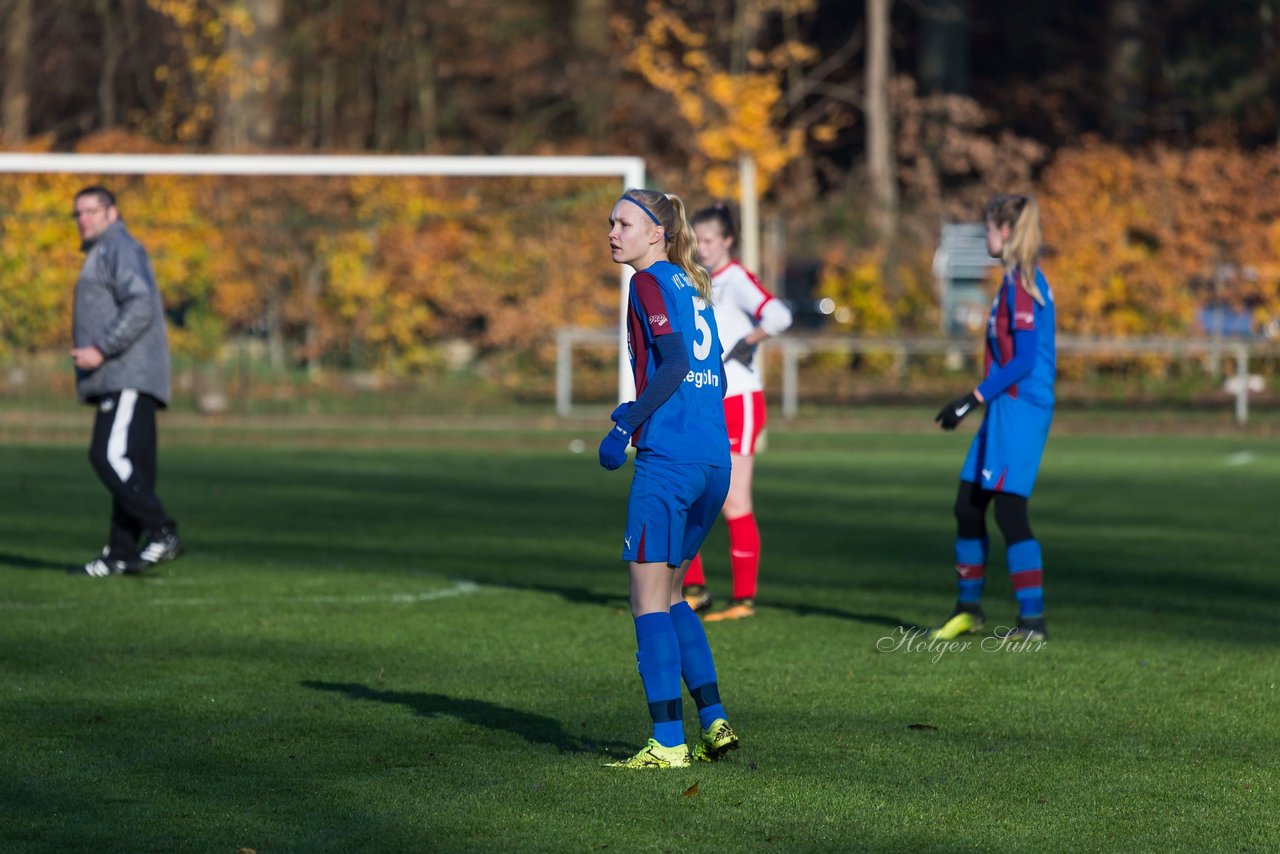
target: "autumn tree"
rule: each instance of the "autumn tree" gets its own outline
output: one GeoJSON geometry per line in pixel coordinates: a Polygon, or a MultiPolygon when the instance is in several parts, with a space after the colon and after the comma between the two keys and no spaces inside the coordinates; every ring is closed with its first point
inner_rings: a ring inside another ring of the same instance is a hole
{"type": "Polygon", "coordinates": [[[1197,309],[1217,303],[1252,312],[1262,321],[1280,316],[1280,271],[1276,267],[1276,222],[1280,220],[1280,155],[1273,148],[1252,154],[1230,149],[1203,147],[1184,151],[1160,146],[1136,156],[1116,146],[1093,141],[1078,149],[1062,152],[1046,170],[1039,190],[1047,239],[1054,252],[1045,262],[1060,291],[1059,304],[1073,306],[1059,318],[1067,332],[1101,337],[1187,334],[1197,332],[1197,309]]]}
{"type": "Polygon", "coordinates": [[[817,55],[800,39],[784,39],[771,44],[763,41],[766,21],[798,17],[813,9],[814,0],[740,0],[734,4],[730,27],[699,26],[687,6],[680,9],[661,0],[648,0],[642,28],[622,17],[616,20],[620,40],[632,46],[626,58],[626,67],[642,76],[652,88],[667,95],[690,131],[688,148],[692,173],[712,197],[736,196],[739,158],[745,155],[756,160],[760,190],[767,191],[786,166],[802,154],[808,128],[788,120],[785,108],[786,75],[793,63],[812,63],[817,55]]]}

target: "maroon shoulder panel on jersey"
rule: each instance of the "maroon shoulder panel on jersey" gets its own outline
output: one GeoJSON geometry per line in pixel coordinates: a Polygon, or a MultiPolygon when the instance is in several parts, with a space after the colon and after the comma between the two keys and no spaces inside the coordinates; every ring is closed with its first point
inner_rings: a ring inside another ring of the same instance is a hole
{"type": "Polygon", "coordinates": [[[631,284],[644,315],[642,322],[647,324],[653,337],[673,333],[672,322],[659,282],[652,274],[641,272],[632,277],[631,284]]]}
{"type": "Polygon", "coordinates": [[[1023,331],[1035,329],[1035,299],[1021,286],[1019,278],[1013,285],[1014,296],[1013,317],[1013,330],[1018,331],[1023,331]]]}

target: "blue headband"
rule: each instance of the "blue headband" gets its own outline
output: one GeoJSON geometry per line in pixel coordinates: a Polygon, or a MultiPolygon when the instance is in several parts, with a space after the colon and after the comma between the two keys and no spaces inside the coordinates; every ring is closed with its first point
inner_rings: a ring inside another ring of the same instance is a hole
{"type": "Polygon", "coordinates": [[[620,200],[625,200],[630,202],[641,208],[653,222],[655,224],[661,226],[662,224],[658,217],[645,205],[641,201],[626,193],[621,196],[620,200]]]}

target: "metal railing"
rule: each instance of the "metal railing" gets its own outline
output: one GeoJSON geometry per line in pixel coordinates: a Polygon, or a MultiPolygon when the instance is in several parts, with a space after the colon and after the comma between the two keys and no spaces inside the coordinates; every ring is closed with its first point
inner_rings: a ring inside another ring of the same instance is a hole
{"type": "MultiPolygon", "coordinates": [[[[827,336],[816,336],[811,338],[785,337],[769,343],[782,351],[782,414],[785,419],[797,415],[800,383],[798,369],[801,358],[817,353],[832,353],[849,355],[892,354],[903,360],[912,355],[944,355],[962,358],[976,349],[977,342],[940,338],[923,339],[919,338],[903,339],[827,336]]],[[[1248,420],[1249,374],[1250,347],[1247,343],[1189,339],[1086,339],[1061,336],[1056,341],[1058,354],[1078,354],[1103,357],[1166,356],[1206,356],[1218,362],[1224,356],[1234,356],[1236,373],[1230,385],[1234,394],[1235,421],[1243,426],[1248,420]]]]}
{"type": "MultiPolygon", "coordinates": [[[[784,418],[794,418],[798,413],[801,383],[800,364],[804,358],[817,354],[860,355],[894,355],[903,365],[910,356],[941,355],[961,360],[979,353],[980,342],[947,338],[896,338],[826,335],[807,336],[785,335],[768,343],[769,350],[779,352],[781,361],[781,413],[784,418]]],[[[1234,400],[1234,419],[1240,425],[1247,423],[1249,413],[1250,363],[1257,345],[1247,342],[1216,339],[1089,339],[1059,336],[1056,341],[1058,354],[1077,354],[1098,357],[1130,357],[1151,356],[1202,357],[1212,360],[1215,372],[1224,357],[1234,359],[1234,373],[1225,383],[1234,400]]],[[[573,352],[578,345],[619,347],[620,337],[615,330],[564,328],[557,331],[556,412],[563,417],[572,414],[573,352]]]]}

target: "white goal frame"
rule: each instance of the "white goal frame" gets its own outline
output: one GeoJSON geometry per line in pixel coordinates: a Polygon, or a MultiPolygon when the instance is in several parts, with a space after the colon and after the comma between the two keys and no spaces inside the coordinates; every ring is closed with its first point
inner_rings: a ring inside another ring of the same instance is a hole
{"type": "MultiPolygon", "coordinates": [[[[632,156],[496,156],[264,155],[12,153],[10,153],[0,153],[0,173],[86,174],[93,175],[310,176],[447,177],[620,177],[622,189],[644,186],[646,171],[644,158],[632,156]]],[[[619,317],[619,401],[634,398],[634,386],[625,339],[629,281],[634,271],[624,264],[620,276],[619,317]]]]}

